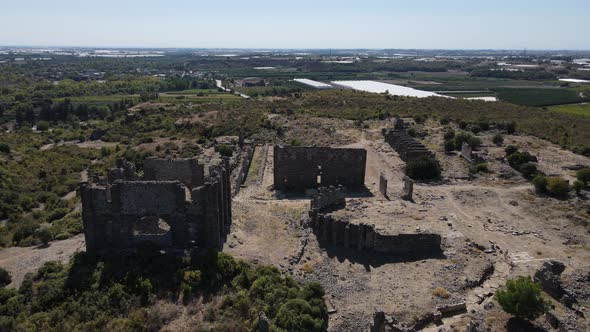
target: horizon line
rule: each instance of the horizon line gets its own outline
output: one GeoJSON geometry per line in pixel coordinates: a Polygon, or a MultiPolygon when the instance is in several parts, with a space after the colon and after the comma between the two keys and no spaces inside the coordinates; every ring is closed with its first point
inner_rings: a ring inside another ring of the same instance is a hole
{"type": "Polygon", "coordinates": [[[18,45],[0,44],[0,48],[68,48],[97,49],[101,48],[108,49],[149,49],[172,50],[313,50],[317,51],[320,50],[369,50],[374,51],[397,50],[446,51],[517,51],[521,52],[550,51],[590,52],[590,49],[545,48],[457,48],[380,48],[362,47],[356,48],[328,47],[320,48],[312,47],[308,48],[302,47],[188,47],[184,46],[180,47],[168,46],[111,46],[97,45],[87,46],[65,45],[36,45],[32,44],[26,45],[18,45]]]}

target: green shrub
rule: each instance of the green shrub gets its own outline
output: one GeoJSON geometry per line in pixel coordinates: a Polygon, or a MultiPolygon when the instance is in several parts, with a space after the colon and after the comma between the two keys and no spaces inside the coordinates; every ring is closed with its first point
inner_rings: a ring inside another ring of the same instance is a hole
{"type": "Polygon", "coordinates": [[[469,172],[473,174],[484,173],[490,173],[487,163],[477,163],[479,164],[472,165],[469,170],[471,171],[469,172]]]}
{"type": "Polygon", "coordinates": [[[452,139],[445,141],[444,145],[444,149],[446,153],[451,152],[455,150],[455,146],[456,144],[454,140],[452,139]]]}
{"type": "Polygon", "coordinates": [[[548,190],[551,195],[558,197],[566,197],[569,193],[571,189],[571,188],[568,181],[562,178],[558,177],[552,177],[548,179],[548,190]]]}
{"type": "Polygon", "coordinates": [[[529,178],[530,178],[537,174],[537,167],[534,163],[528,162],[521,165],[520,166],[518,170],[521,172],[524,177],[529,178]]]}
{"type": "Polygon", "coordinates": [[[5,154],[9,154],[11,150],[9,145],[5,143],[0,143],[0,152],[5,154]]]}
{"type": "Polygon", "coordinates": [[[409,161],[406,165],[405,172],[409,177],[415,180],[431,180],[438,179],[441,174],[441,170],[439,165],[437,161],[431,158],[427,157],[424,157],[409,161]]]}
{"type": "Polygon", "coordinates": [[[498,133],[494,135],[492,139],[492,142],[498,146],[501,146],[504,140],[504,138],[502,134],[500,133],[498,133]]]}
{"type": "Polygon", "coordinates": [[[11,283],[12,281],[12,279],[10,273],[6,270],[4,268],[0,267],[0,287],[3,287],[11,283]]]}
{"type": "Polygon", "coordinates": [[[314,318],[312,306],[306,301],[302,299],[291,299],[280,307],[274,322],[276,326],[287,331],[322,331],[324,321],[320,318],[314,318]]]}
{"type": "Polygon", "coordinates": [[[416,129],[415,128],[411,128],[407,130],[408,135],[412,137],[416,137],[417,135],[416,129]]]}
{"type": "Polygon", "coordinates": [[[34,233],[35,237],[39,239],[44,245],[47,245],[52,239],[53,241],[53,235],[51,231],[46,227],[41,227],[37,229],[36,229],[34,233]]]}
{"type": "Polygon", "coordinates": [[[452,139],[455,138],[455,134],[456,134],[454,130],[450,130],[444,133],[444,140],[447,141],[452,139]]]}
{"type": "Polygon", "coordinates": [[[581,169],[576,172],[576,178],[581,182],[587,185],[590,181],[590,168],[584,168],[586,169],[581,169]]]}
{"type": "Polygon", "coordinates": [[[482,143],[482,141],[479,137],[471,136],[467,141],[471,148],[475,150],[479,149],[482,143]]]}
{"type": "Polygon", "coordinates": [[[38,131],[47,131],[49,128],[49,123],[46,121],[40,121],[37,123],[37,127],[36,127],[38,131]]]}
{"type": "Polygon", "coordinates": [[[219,153],[222,156],[227,157],[231,157],[233,154],[233,149],[231,146],[224,144],[220,144],[215,147],[215,151],[219,153]]]}
{"type": "Polygon", "coordinates": [[[573,183],[573,187],[572,187],[576,194],[576,195],[580,195],[581,193],[581,192],[585,186],[586,185],[582,182],[578,180],[577,180],[573,183]]]}
{"type": "Polygon", "coordinates": [[[548,179],[546,176],[542,175],[537,175],[533,180],[532,182],[535,188],[537,193],[546,193],[548,189],[548,179]]]}
{"type": "Polygon", "coordinates": [[[520,170],[520,166],[526,163],[535,162],[537,161],[536,157],[533,156],[529,153],[525,151],[523,152],[515,152],[508,156],[508,161],[510,165],[514,168],[518,170],[520,170]]]}
{"type": "Polygon", "coordinates": [[[472,135],[466,132],[458,132],[460,133],[456,134],[454,139],[455,143],[455,149],[460,151],[464,142],[468,142],[472,135]]]}
{"type": "Polygon", "coordinates": [[[518,147],[514,145],[510,145],[505,148],[505,151],[507,157],[508,157],[513,154],[517,152],[518,152],[518,147]]]}
{"type": "Polygon", "coordinates": [[[548,307],[548,303],[543,298],[541,294],[541,286],[537,283],[533,282],[530,277],[520,277],[520,278],[508,281],[505,288],[498,290],[495,295],[495,298],[504,310],[519,319],[523,319],[534,320],[547,311],[548,307]]]}

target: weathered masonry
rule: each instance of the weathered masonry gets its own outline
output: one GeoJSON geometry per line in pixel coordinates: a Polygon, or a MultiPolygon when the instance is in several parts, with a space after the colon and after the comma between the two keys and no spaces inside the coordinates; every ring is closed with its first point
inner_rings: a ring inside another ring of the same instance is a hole
{"type": "Polygon", "coordinates": [[[213,165],[208,168],[208,176],[204,176],[204,167],[198,163],[196,159],[147,159],[144,166],[145,174],[141,179],[135,172],[135,165],[119,160],[116,167],[109,171],[108,181],[98,184],[81,183],[81,188],[83,224],[88,252],[99,252],[112,249],[129,249],[144,241],[154,242],[165,248],[221,248],[225,238],[229,232],[232,218],[231,213],[231,188],[228,170],[230,165],[226,158],[220,165],[213,165]]]}
{"type": "Polygon", "coordinates": [[[335,186],[342,185],[348,190],[358,190],[363,188],[364,184],[367,153],[364,149],[337,148],[321,147],[298,147],[274,146],[274,186],[275,190],[302,192],[306,189],[317,188],[323,186],[335,186]]]}
{"type": "Polygon", "coordinates": [[[385,141],[399,154],[401,159],[406,162],[424,157],[434,158],[434,155],[420,142],[415,138],[409,135],[405,129],[405,125],[402,119],[396,119],[396,121],[393,129],[387,129],[383,131],[385,141]]]}
{"type": "Polygon", "coordinates": [[[441,250],[441,238],[440,234],[427,233],[384,234],[376,229],[374,225],[362,223],[353,223],[347,220],[336,217],[329,212],[344,208],[346,204],[341,188],[329,187],[320,189],[317,195],[312,198],[310,209],[310,225],[318,239],[332,244],[364,251],[405,256],[429,256],[439,254],[441,250]]]}

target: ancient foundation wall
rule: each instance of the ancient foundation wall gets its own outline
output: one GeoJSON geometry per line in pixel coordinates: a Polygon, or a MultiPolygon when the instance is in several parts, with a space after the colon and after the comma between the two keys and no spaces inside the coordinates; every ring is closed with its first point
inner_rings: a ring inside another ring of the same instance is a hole
{"type": "Polygon", "coordinates": [[[326,147],[292,147],[274,146],[274,186],[276,190],[303,192],[305,189],[316,188],[323,186],[334,186],[343,185],[348,190],[357,190],[363,188],[364,184],[366,161],[366,149],[337,149],[326,147]]]}
{"type": "Polygon", "coordinates": [[[311,210],[318,212],[323,211],[328,209],[341,208],[345,207],[346,203],[344,191],[342,187],[332,187],[320,187],[317,194],[312,198],[311,203],[311,210]]]}
{"type": "Polygon", "coordinates": [[[441,252],[441,239],[440,235],[431,233],[401,234],[388,235],[379,233],[373,225],[363,224],[353,224],[346,221],[336,219],[329,215],[320,214],[312,212],[312,217],[311,226],[319,240],[327,241],[335,245],[341,245],[347,248],[355,248],[359,250],[369,251],[387,254],[412,255],[429,255],[436,254],[441,252]]]}

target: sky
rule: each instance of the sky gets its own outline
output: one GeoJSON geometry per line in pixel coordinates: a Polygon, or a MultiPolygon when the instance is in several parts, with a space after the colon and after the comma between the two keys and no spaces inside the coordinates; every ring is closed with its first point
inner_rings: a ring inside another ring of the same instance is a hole
{"type": "Polygon", "coordinates": [[[116,0],[0,0],[0,45],[13,46],[163,47],[180,48],[341,48],[412,49],[557,49],[590,50],[590,0],[495,0],[491,1],[469,0],[292,0],[288,1],[252,0],[116,0]]]}

